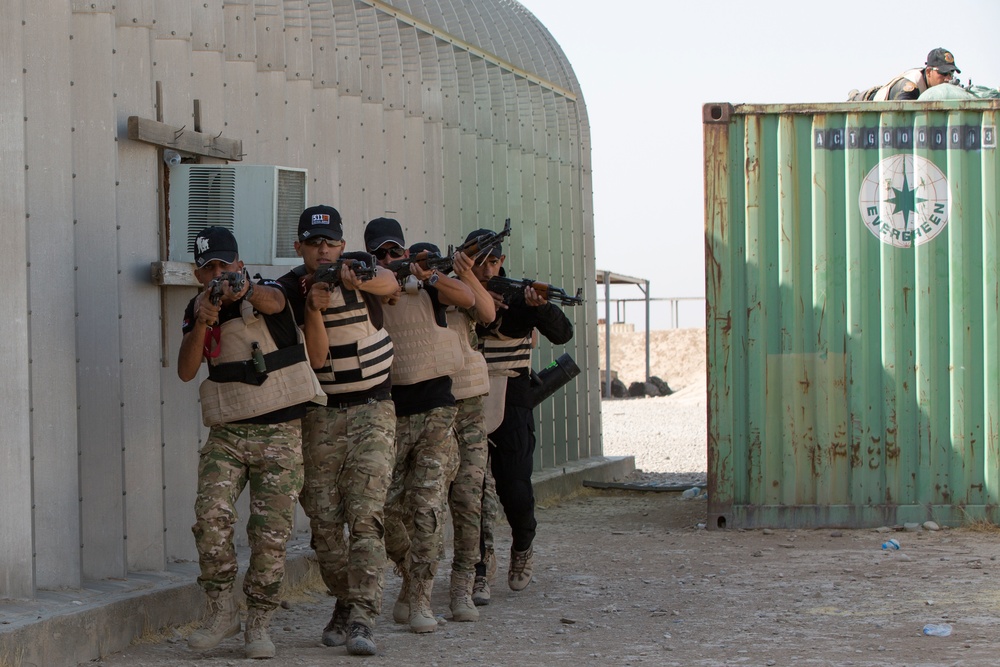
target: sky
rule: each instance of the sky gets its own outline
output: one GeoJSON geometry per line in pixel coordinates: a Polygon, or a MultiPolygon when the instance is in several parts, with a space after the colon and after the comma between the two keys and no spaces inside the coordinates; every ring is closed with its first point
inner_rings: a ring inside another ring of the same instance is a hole
{"type": "MultiPolygon", "coordinates": [[[[589,116],[591,131],[597,269],[649,279],[652,298],[705,297],[702,107],[706,102],[753,103],[842,102],[850,90],[882,84],[908,68],[922,67],[931,48],[943,47],[953,51],[962,81],[1000,88],[1000,46],[995,33],[1000,21],[1000,0],[863,0],[842,0],[828,4],[786,0],[691,2],[639,0],[619,4],[592,0],[520,0],[548,29],[564,51],[580,83],[589,116]]],[[[679,304],[680,326],[705,326],[702,300],[679,304]]],[[[664,329],[672,325],[667,302],[651,303],[651,328],[664,329]]],[[[627,302],[624,320],[644,329],[644,305],[627,302]]],[[[643,297],[637,286],[615,287],[611,298],[643,297]]],[[[613,306],[611,321],[620,321],[613,306]]]]}

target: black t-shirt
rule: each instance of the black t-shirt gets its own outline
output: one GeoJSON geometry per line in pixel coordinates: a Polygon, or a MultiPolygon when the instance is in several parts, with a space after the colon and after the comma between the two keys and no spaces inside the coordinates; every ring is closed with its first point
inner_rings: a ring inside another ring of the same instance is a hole
{"type": "MultiPolygon", "coordinates": [[[[298,345],[295,322],[290,311],[287,307],[284,311],[273,315],[255,314],[264,318],[278,349],[298,345]]],[[[261,424],[274,424],[301,418],[305,413],[307,402],[273,411],[259,416],[239,421],[234,423],[261,424]]],[[[220,309],[219,320],[219,325],[231,320],[241,317],[240,308],[243,298],[234,303],[225,305],[220,309]]],[[[182,330],[185,335],[193,330],[195,321],[193,307],[196,297],[190,300],[185,310],[182,330]]],[[[257,284],[265,285],[282,289],[275,281],[263,280],[257,284]]]]}
{"type": "MultiPolygon", "coordinates": [[[[303,265],[278,278],[276,283],[285,293],[298,326],[304,326],[304,312],[307,294],[310,287],[310,275],[303,265]]],[[[388,375],[383,382],[373,388],[359,391],[330,394],[329,404],[355,404],[372,399],[383,400],[390,396],[391,380],[388,375]]],[[[373,326],[377,329],[382,329],[382,305],[379,297],[364,291],[358,291],[366,306],[373,326]]],[[[371,257],[366,253],[342,253],[343,258],[367,259],[371,257]]]]}
{"type": "Polygon", "coordinates": [[[452,379],[448,376],[443,376],[407,385],[393,385],[391,391],[397,417],[409,416],[429,411],[435,408],[457,405],[452,392],[452,379]]]}

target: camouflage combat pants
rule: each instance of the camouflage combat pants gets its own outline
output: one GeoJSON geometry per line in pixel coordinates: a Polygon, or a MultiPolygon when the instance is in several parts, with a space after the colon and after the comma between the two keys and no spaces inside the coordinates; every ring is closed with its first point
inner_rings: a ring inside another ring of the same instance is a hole
{"type": "Polygon", "coordinates": [[[477,576],[486,576],[486,561],[495,555],[494,548],[494,533],[496,522],[500,512],[500,504],[496,489],[495,479],[493,477],[488,452],[483,485],[480,531],[480,560],[476,565],[477,576]]]}
{"type": "Polygon", "coordinates": [[[293,529],[295,505],[303,482],[300,420],[268,425],[244,424],[228,424],[212,427],[207,441],[200,452],[197,495],[195,505],[196,522],[192,528],[201,566],[198,582],[207,592],[231,589],[237,574],[237,559],[233,541],[234,527],[238,519],[235,505],[244,488],[249,484],[250,510],[247,531],[251,554],[243,588],[249,606],[272,609],[280,603],[279,595],[284,574],[286,543],[293,529]]]}
{"type": "Polygon", "coordinates": [[[372,628],[381,610],[386,562],[383,511],[395,457],[395,415],[392,401],[384,400],[345,408],[331,407],[311,407],[303,420],[303,450],[305,466],[305,483],[301,498],[303,507],[310,520],[313,547],[316,553],[322,577],[331,594],[350,608],[350,622],[360,622],[372,628]],[[344,524],[348,526],[348,536],[345,541],[344,524]]]}
{"type": "Polygon", "coordinates": [[[386,502],[386,553],[399,569],[406,569],[413,580],[424,581],[433,579],[441,552],[444,518],[443,514],[450,474],[454,469],[457,446],[453,430],[457,407],[438,407],[423,413],[396,418],[396,461],[386,502]]]}
{"type": "Polygon", "coordinates": [[[468,573],[474,571],[475,565],[480,559],[480,530],[484,477],[486,470],[488,453],[482,395],[458,401],[458,409],[454,429],[457,438],[458,460],[457,472],[450,486],[448,497],[454,529],[454,556],[452,565],[453,571],[468,573]]]}

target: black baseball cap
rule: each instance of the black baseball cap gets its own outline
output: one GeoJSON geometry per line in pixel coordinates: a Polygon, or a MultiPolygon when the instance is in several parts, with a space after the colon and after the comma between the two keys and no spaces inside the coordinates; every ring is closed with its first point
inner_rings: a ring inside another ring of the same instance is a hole
{"type": "MultiPolygon", "coordinates": [[[[497,234],[492,230],[483,228],[473,231],[468,234],[465,240],[466,243],[483,236],[493,236],[497,234]]],[[[502,244],[498,244],[490,249],[489,255],[494,256],[499,258],[503,256],[502,248],[502,244]]]]}
{"type": "Polygon", "coordinates": [[[937,69],[940,73],[945,74],[955,72],[959,73],[962,71],[957,68],[953,54],[944,48],[938,47],[929,52],[927,59],[926,66],[937,69]]]}
{"type": "Polygon", "coordinates": [[[201,230],[195,238],[194,251],[195,264],[199,268],[212,261],[219,260],[229,265],[238,259],[238,245],[232,231],[225,227],[219,226],[210,226],[201,230]]]}
{"type": "Polygon", "coordinates": [[[367,225],[364,232],[364,239],[366,247],[369,252],[376,250],[386,243],[391,242],[395,243],[401,247],[405,247],[402,229],[400,224],[396,219],[381,217],[371,220],[367,225]]]}
{"type": "Polygon", "coordinates": [[[343,239],[343,231],[341,215],[335,208],[325,205],[317,205],[305,209],[299,217],[298,230],[298,237],[300,241],[316,237],[321,237],[338,241],[343,239]]]}

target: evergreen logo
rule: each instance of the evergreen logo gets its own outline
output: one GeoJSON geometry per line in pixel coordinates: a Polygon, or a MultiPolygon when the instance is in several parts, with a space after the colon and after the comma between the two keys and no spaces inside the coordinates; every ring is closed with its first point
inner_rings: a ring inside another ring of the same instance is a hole
{"type": "Polygon", "coordinates": [[[948,222],[949,200],[949,185],[943,172],[932,161],[910,154],[898,154],[881,160],[865,177],[859,195],[859,205],[862,218],[868,230],[884,243],[895,247],[906,248],[928,242],[944,229],[948,222]]]}

